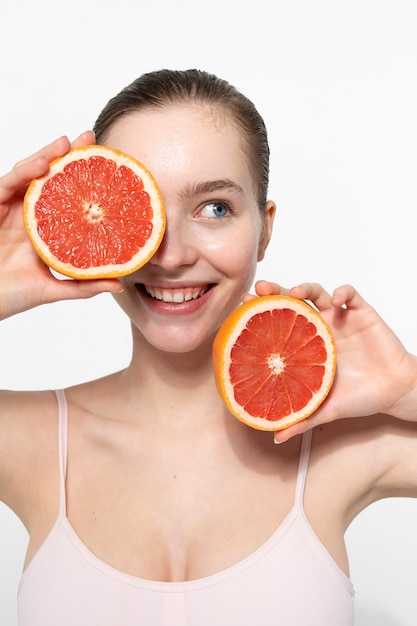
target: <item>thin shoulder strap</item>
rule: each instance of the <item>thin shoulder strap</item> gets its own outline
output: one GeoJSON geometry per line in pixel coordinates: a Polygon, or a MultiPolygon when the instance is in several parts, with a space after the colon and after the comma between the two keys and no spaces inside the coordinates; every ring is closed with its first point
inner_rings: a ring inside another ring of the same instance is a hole
{"type": "Polygon", "coordinates": [[[298,472],[297,479],[295,499],[295,504],[298,509],[302,510],[303,508],[304,491],[307,472],[310,453],[312,436],[312,428],[303,434],[301,448],[298,472]]]}
{"type": "Polygon", "coordinates": [[[67,456],[68,419],[68,406],[64,390],[60,389],[55,391],[58,405],[58,428],[59,462],[60,490],[60,513],[65,516],[66,513],[66,488],[67,456]]]}

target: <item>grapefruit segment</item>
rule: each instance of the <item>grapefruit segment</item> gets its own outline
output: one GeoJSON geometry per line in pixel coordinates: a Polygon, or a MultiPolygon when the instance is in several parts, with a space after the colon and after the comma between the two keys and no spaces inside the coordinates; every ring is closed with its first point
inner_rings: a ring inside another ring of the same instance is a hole
{"type": "Polygon", "coordinates": [[[93,145],[75,149],[52,162],[48,173],[30,184],[24,198],[24,221],[29,237],[38,253],[47,265],[61,274],[75,278],[107,278],[121,276],[132,272],[144,265],[155,252],[163,237],[165,226],[165,216],[163,202],[157,183],[146,167],[131,156],[109,147],[93,145]]]}
{"type": "Polygon", "coordinates": [[[216,336],[213,346],[213,364],[215,381],[219,392],[230,412],[244,423],[261,430],[281,430],[306,418],[316,410],[328,395],[334,379],[336,368],[336,347],[330,328],[317,311],[307,303],[287,296],[270,295],[253,299],[241,305],[224,321],[216,336]]]}

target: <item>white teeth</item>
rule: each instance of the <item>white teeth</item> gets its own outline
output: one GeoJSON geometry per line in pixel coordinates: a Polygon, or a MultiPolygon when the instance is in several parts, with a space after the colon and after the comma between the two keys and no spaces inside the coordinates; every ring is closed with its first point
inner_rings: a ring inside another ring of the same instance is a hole
{"type": "Polygon", "coordinates": [[[187,288],[183,290],[179,289],[161,289],[150,286],[145,286],[146,292],[152,297],[158,300],[168,303],[176,303],[180,304],[187,301],[194,300],[203,295],[207,289],[206,287],[200,288],[187,288]]]}

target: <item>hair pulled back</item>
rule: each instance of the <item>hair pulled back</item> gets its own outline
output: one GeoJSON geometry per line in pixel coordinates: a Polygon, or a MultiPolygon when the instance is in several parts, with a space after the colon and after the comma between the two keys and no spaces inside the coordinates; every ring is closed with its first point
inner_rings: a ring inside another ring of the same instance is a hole
{"type": "Polygon", "coordinates": [[[159,108],[178,103],[193,104],[210,104],[225,112],[243,134],[247,147],[247,157],[254,181],[259,206],[262,210],[266,203],[269,175],[269,147],[265,123],[252,102],[227,81],[207,72],[195,69],[183,70],[164,69],[143,74],[127,86],[108,102],[98,117],[93,128],[97,143],[105,145],[107,136],[114,123],[133,112],[150,108],[159,108]]]}

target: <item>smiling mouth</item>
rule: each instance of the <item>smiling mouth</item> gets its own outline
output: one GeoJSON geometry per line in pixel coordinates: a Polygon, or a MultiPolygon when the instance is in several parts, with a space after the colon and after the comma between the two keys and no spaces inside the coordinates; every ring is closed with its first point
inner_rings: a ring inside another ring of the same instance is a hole
{"type": "Polygon", "coordinates": [[[141,285],[142,290],[150,297],[156,300],[167,303],[181,304],[192,300],[196,300],[205,294],[213,285],[207,285],[198,287],[176,288],[167,288],[157,287],[150,285],[141,285]]]}

